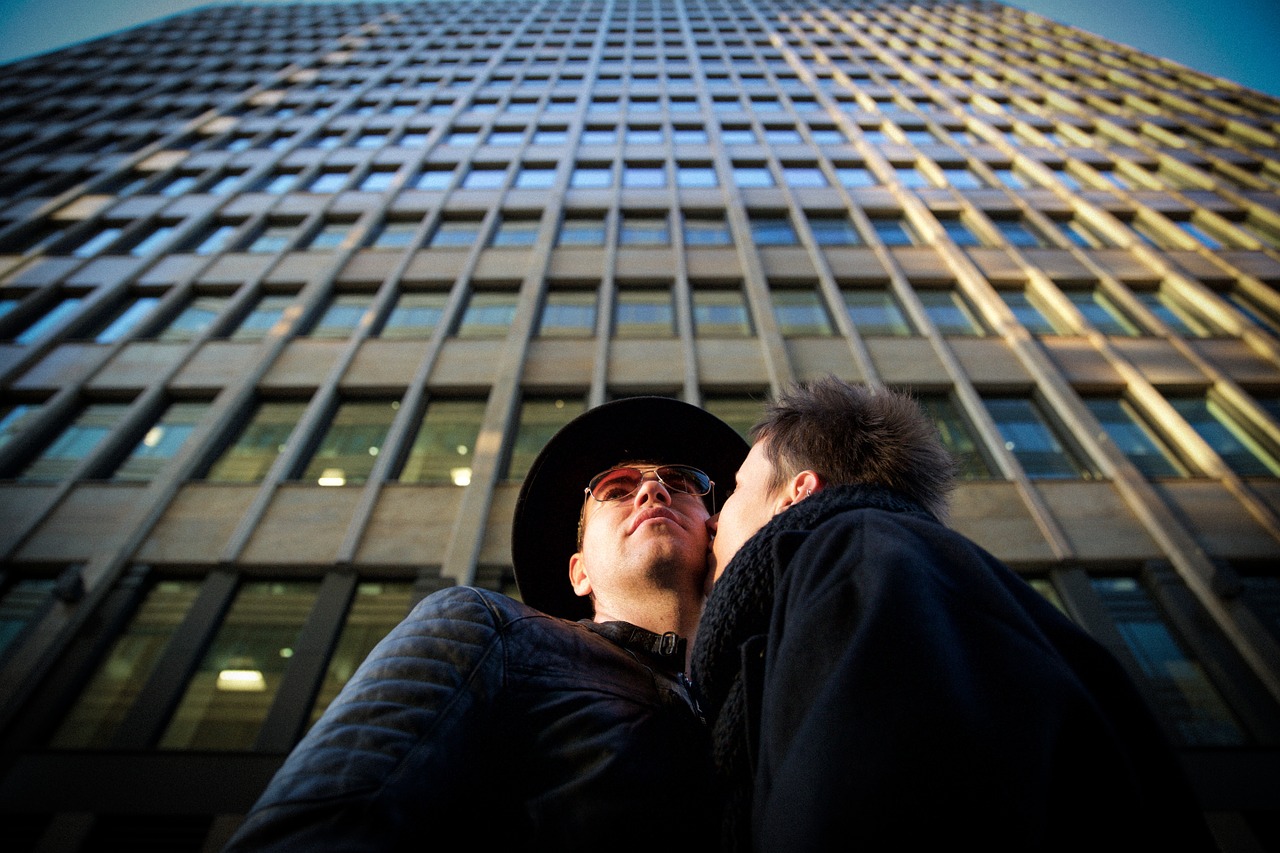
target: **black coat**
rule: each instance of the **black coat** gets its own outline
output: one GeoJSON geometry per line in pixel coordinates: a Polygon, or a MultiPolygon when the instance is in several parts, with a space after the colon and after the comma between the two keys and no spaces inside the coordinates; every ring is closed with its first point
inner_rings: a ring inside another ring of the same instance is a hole
{"type": "Polygon", "coordinates": [[[852,486],[825,489],[774,518],[737,555],[710,596],[695,644],[692,670],[711,722],[716,760],[728,803],[723,847],[766,851],[979,849],[985,851],[1216,850],[1173,752],[1137,690],[1113,656],[990,554],[911,503],[883,491],[852,486]]]}
{"type": "Polygon", "coordinates": [[[370,654],[280,769],[225,850],[230,851],[380,851],[448,849],[450,845],[503,850],[600,851],[707,850],[714,822],[706,731],[692,707],[681,675],[686,644],[672,634],[659,636],[622,622],[596,623],[555,619],[496,592],[456,586],[427,596],[370,654]]]}

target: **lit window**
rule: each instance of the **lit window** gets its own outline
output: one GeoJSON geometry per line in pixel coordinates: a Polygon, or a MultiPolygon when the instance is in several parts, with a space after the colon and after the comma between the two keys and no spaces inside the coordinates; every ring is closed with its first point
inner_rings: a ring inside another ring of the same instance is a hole
{"type": "Polygon", "coordinates": [[[229,446],[211,466],[204,479],[213,482],[254,483],[262,481],[286,444],[308,405],[302,402],[262,402],[234,443],[229,446]]]}
{"type": "Polygon", "coordinates": [[[485,407],[484,400],[431,399],[425,413],[398,478],[402,483],[426,483],[465,486],[471,482],[473,458],[485,407]]]}
{"type": "Polygon", "coordinates": [[[192,676],[185,693],[158,744],[161,749],[250,751],[262,723],[267,717],[300,634],[314,606],[319,585],[317,581],[272,582],[254,581],[243,584],[198,668],[192,676]]]}
{"type": "Polygon", "coordinates": [[[391,424],[399,407],[399,401],[379,400],[345,401],[339,405],[324,435],[301,476],[302,481],[325,486],[339,486],[366,482],[381,451],[391,424]]]}
{"type": "Polygon", "coordinates": [[[1028,398],[1007,397],[1003,398],[989,398],[984,401],[987,409],[996,424],[1008,450],[1015,456],[1028,476],[1034,478],[1076,478],[1093,479],[1097,474],[1084,459],[1064,442],[1036,403],[1028,398]]]}

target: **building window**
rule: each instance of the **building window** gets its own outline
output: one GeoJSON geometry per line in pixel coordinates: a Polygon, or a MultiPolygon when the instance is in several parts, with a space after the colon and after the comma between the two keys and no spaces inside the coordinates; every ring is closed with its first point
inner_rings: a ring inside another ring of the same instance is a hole
{"type": "Polygon", "coordinates": [[[609,188],[613,182],[612,168],[605,164],[578,164],[571,175],[570,184],[571,188],[609,188]]]}
{"type": "Polygon", "coordinates": [[[512,291],[481,290],[471,293],[454,335],[463,338],[501,338],[506,336],[514,323],[519,293],[512,291]]]}
{"type": "Polygon", "coordinates": [[[661,188],[666,186],[666,174],[665,169],[661,164],[639,163],[628,163],[623,166],[622,173],[622,186],[630,188],[661,188]]]}
{"type": "Polygon", "coordinates": [[[1007,448],[1020,463],[1028,477],[1045,479],[1058,478],[1074,478],[1093,479],[1097,476],[1096,472],[1083,456],[1062,439],[1036,402],[1028,398],[1013,397],[993,398],[983,400],[987,409],[998,428],[1007,448]]]}
{"type": "Polygon", "coordinates": [[[566,216],[561,225],[557,240],[559,246],[604,246],[606,234],[606,214],[602,212],[592,216],[566,216]]]}
{"type": "Polygon", "coordinates": [[[115,226],[98,226],[97,228],[89,232],[89,236],[81,241],[71,252],[73,256],[81,258],[92,257],[103,252],[120,237],[124,228],[115,226]]]}
{"type": "Polygon", "coordinates": [[[272,254],[284,251],[289,245],[298,229],[299,222],[269,224],[262,228],[257,233],[244,249],[247,253],[264,254],[272,254]]]}
{"type": "Polygon", "coordinates": [[[256,581],[243,584],[184,694],[158,745],[162,749],[213,750],[250,750],[274,700],[306,619],[311,613],[319,587],[318,581],[267,582],[256,581]]]}
{"type": "Polygon", "coordinates": [[[471,482],[474,451],[486,405],[483,400],[443,399],[430,399],[425,412],[398,478],[403,483],[451,484],[457,486],[466,486],[471,482]]]}
{"type": "Polygon", "coordinates": [[[15,479],[20,482],[48,482],[60,480],[70,475],[101,443],[122,420],[129,407],[126,403],[93,403],[84,407],[75,419],[67,426],[37,455],[20,471],[15,479]]]}
{"type": "Polygon", "coordinates": [[[555,185],[556,170],[554,166],[537,166],[529,165],[523,167],[518,171],[515,182],[515,187],[525,189],[549,189],[555,185]]]}
{"type": "Polygon", "coordinates": [[[815,166],[784,165],[782,168],[783,178],[787,186],[793,188],[821,188],[829,185],[827,180],[821,169],[815,166]]]}
{"type": "Polygon", "coordinates": [[[616,295],[614,309],[614,333],[615,337],[638,338],[665,338],[675,335],[672,290],[668,288],[621,288],[616,295]]]}
{"type": "Polygon", "coordinates": [[[846,309],[855,326],[862,335],[907,336],[914,334],[914,330],[898,302],[888,288],[850,288],[843,291],[846,309]]]}
{"type": "Polygon", "coordinates": [[[572,419],[585,411],[584,401],[581,397],[547,398],[524,398],[521,406],[518,427],[510,447],[505,480],[519,482],[524,479],[532,463],[550,438],[572,419]]]}
{"type": "Polygon", "coordinates": [[[670,234],[667,218],[641,214],[624,214],[620,221],[618,241],[620,245],[670,245],[670,234]]]}
{"type": "Polygon", "coordinates": [[[344,339],[349,337],[369,311],[372,301],[372,294],[336,294],[330,300],[328,305],[307,334],[310,338],[327,339],[344,339]]]}
{"type": "Polygon", "coordinates": [[[233,341],[261,341],[282,318],[285,310],[295,299],[294,294],[266,294],[259,297],[253,306],[229,337],[233,341]]]}
{"type": "Polygon", "coordinates": [[[112,343],[126,336],[138,326],[152,311],[160,301],[158,297],[137,297],[129,300],[116,311],[107,321],[100,325],[97,331],[88,335],[97,343],[112,343]]]}
{"type": "Polygon", "coordinates": [[[383,400],[352,400],[339,405],[325,433],[300,478],[304,482],[316,483],[322,486],[339,486],[366,482],[373,468],[399,406],[399,401],[383,400]]]}
{"type": "Polygon", "coordinates": [[[1149,311],[1170,330],[1179,335],[1186,337],[1209,337],[1220,334],[1220,330],[1209,320],[1164,289],[1157,290],[1136,290],[1133,295],[1149,311]]]}
{"type": "Polygon", "coordinates": [[[543,337],[565,338],[570,337],[591,337],[595,332],[597,294],[594,289],[560,289],[552,288],[547,292],[540,317],[538,329],[538,334],[543,337]]]}
{"type": "Polygon", "coordinates": [[[732,245],[732,236],[725,218],[721,215],[707,214],[685,214],[683,224],[683,236],[686,246],[723,246],[732,245]]]}
{"type": "Polygon", "coordinates": [[[1018,322],[1030,332],[1037,335],[1050,335],[1057,334],[1058,330],[1051,322],[1048,317],[1028,293],[1023,290],[1002,290],[998,293],[1018,322]]]}
{"type": "Polygon", "coordinates": [[[957,476],[962,479],[987,479],[993,477],[993,470],[975,438],[969,424],[950,397],[938,394],[925,394],[918,397],[920,405],[934,421],[943,444],[957,462],[957,476]]]}
{"type": "Polygon", "coordinates": [[[463,189],[500,189],[504,185],[506,177],[506,166],[481,166],[472,168],[463,179],[462,185],[463,189]]]}
{"type": "Polygon", "coordinates": [[[849,246],[860,245],[862,241],[861,237],[849,219],[843,215],[809,215],[808,224],[816,242],[822,246],[849,246]]]}
{"type": "Polygon", "coordinates": [[[946,289],[918,289],[916,294],[930,319],[940,334],[960,336],[984,336],[988,332],[976,311],[972,308],[967,299],[955,288],[946,289]]]}
{"type": "Polygon", "coordinates": [[[741,287],[728,288],[696,287],[692,290],[694,331],[698,337],[746,337],[753,334],[749,313],[741,287]]]}
{"type": "Polygon", "coordinates": [[[195,601],[200,583],[194,580],[166,580],[153,586],[125,630],[114,642],[109,652],[51,739],[49,745],[56,749],[105,749],[110,747],[123,721],[158,664],[165,647],[195,601]]]}
{"type": "Polygon", "coordinates": [[[1135,337],[1143,334],[1142,330],[1117,307],[1110,297],[1098,288],[1087,290],[1072,289],[1063,291],[1065,295],[1092,327],[1103,334],[1130,337],[1135,337]]]}
{"type": "Polygon", "coordinates": [[[878,181],[870,170],[864,166],[844,165],[837,165],[835,169],[837,178],[841,185],[848,188],[870,187],[877,185],[878,181]]]}
{"type": "Polygon", "coordinates": [[[830,336],[834,334],[833,323],[817,290],[813,288],[771,288],[771,298],[775,317],[780,333],[786,337],[815,336],[830,336]]]}
{"type": "Polygon", "coordinates": [[[23,430],[28,423],[30,418],[41,408],[37,405],[18,404],[0,407],[0,447],[2,447],[23,430]]]}
{"type": "Polygon", "coordinates": [[[421,222],[416,220],[389,219],[373,230],[367,241],[367,247],[377,249],[404,249],[414,244],[421,222]]]}
{"type": "Polygon", "coordinates": [[[393,168],[378,168],[369,172],[358,186],[359,191],[372,192],[380,192],[389,189],[392,185],[398,170],[393,168]]]}
{"type": "Polygon", "coordinates": [[[469,247],[477,241],[480,235],[481,221],[474,219],[443,219],[435,228],[427,244],[430,248],[450,248],[469,247]]]}
{"type": "Polygon", "coordinates": [[[301,244],[297,248],[315,251],[324,251],[335,250],[341,246],[351,231],[354,223],[349,220],[344,221],[331,221],[323,223],[320,228],[313,233],[311,237],[301,244]]]}
{"type": "Polygon", "coordinates": [[[682,188],[712,188],[718,186],[718,180],[714,167],[709,164],[701,165],[678,164],[676,168],[676,184],[682,188]]]}
{"type": "Polygon", "coordinates": [[[775,183],[771,173],[768,168],[762,165],[757,166],[735,165],[733,169],[734,183],[736,187],[745,188],[774,187],[775,183]]]}
{"type": "Polygon", "coordinates": [[[310,722],[314,723],[333,700],[376,644],[407,616],[416,600],[413,584],[405,582],[362,582],[357,585],[355,594],[311,711],[310,722]]]}
{"type": "Polygon", "coordinates": [[[418,292],[410,291],[401,294],[379,333],[380,337],[388,339],[426,339],[442,320],[448,297],[448,293],[438,292],[418,292]]]}
{"type": "Polygon", "coordinates": [[[750,224],[753,240],[757,246],[785,246],[798,245],[799,241],[797,234],[790,220],[785,214],[773,215],[758,214],[750,216],[750,224]]]}
{"type": "Polygon", "coordinates": [[[944,167],[942,171],[946,182],[949,186],[959,189],[981,189],[986,185],[969,169],[961,167],[944,167]]]}
{"type": "Polygon", "coordinates": [[[884,245],[889,246],[908,246],[915,243],[914,232],[901,217],[872,216],[869,220],[873,230],[884,245]]]}
{"type": "Polygon", "coordinates": [[[1008,243],[1014,246],[1023,248],[1036,247],[1042,247],[1047,245],[1045,239],[1026,222],[1018,219],[994,218],[992,223],[1008,243]]]}
{"type": "Polygon", "coordinates": [[[1240,746],[1246,741],[1244,733],[1220,694],[1209,679],[1202,665],[1193,657],[1157,608],[1156,603],[1134,578],[1092,578],[1092,586],[1101,599],[1156,699],[1158,712],[1171,726],[1182,746],[1240,746]]]}
{"type": "Polygon", "coordinates": [[[1116,397],[1098,398],[1086,398],[1085,403],[1120,451],[1147,477],[1185,477],[1188,473],[1168,446],[1129,401],[1116,397]]]}
{"type": "Polygon", "coordinates": [[[217,295],[201,295],[197,294],[156,336],[156,341],[187,342],[194,340],[210,328],[229,302],[229,297],[217,295]]]}
{"type": "Polygon", "coordinates": [[[451,167],[437,167],[427,166],[416,177],[412,183],[414,189],[435,191],[448,189],[451,183],[455,169],[451,167]]]}
{"type": "Polygon", "coordinates": [[[491,245],[497,247],[529,247],[536,243],[541,221],[531,217],[503,217],[499,223],[491,239],[491,245]]]}
{"type": "Polygon", "coordinates": [[[958,246],[971,247],[980,245],[980,241],[976,235],[959,216],[949,215],[937,216],[937,221],[949,239],[958,246]]]}
{"type": "Polygon", "coordinates": [[[284,449],[294,429],[306,410],[307,404],[303,402],[270,401],[261,403],[235,442],[228,447],[211,466],[204,479],[211,482],[244,483],[261,482],[279,455],[284,449]]]}
{"type": "Polygon", "coordinates": [[[1233,471],[1240,476],[1280,476],[1280,463],[1274,450],[1266,445],[1214,398],[1202,396],[1167,396],[1168,402],[1233,471]]]}
{"type": "Polygon", "coordinates": [[[176,455],[209,409],[209,404],[202,402],[177,402],[169,405],[111,476],[114,481],[148,481],[154,478],[161,468],[176,455]]]}

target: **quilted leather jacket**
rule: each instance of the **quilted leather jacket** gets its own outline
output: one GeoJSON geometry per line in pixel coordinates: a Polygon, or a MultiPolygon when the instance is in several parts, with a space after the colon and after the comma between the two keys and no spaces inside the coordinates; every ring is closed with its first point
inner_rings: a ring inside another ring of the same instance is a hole
{"type": "Polygon", "coordinates": [[[375,647],[339,695],[286,760],[224,851],[391,851],[428,849],[463,835],[471,842],[538,850],[599,850],[709,849],[715,818],[707,737],[680,675],[686,642],[674,634],[656,635],[625,623],[572,622],[551,617],[503,595],[469,587],[454,587],[429,595],[375,647]]]}

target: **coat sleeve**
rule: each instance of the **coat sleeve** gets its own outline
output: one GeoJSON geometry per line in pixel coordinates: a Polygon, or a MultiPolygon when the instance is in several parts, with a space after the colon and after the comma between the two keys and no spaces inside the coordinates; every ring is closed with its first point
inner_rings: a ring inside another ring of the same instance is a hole
{"type": "Polygon", "coordinates": [[[373,649],[330,706],[285,761],[225,849],[225,853],[246,851],[397,850],[416,834],[420,846],[424,827],[442,826],[469,786],[465,782],[491,713],[504,664],[496,615],[476,590],[452,587],[427,597],[373,649]]]}

